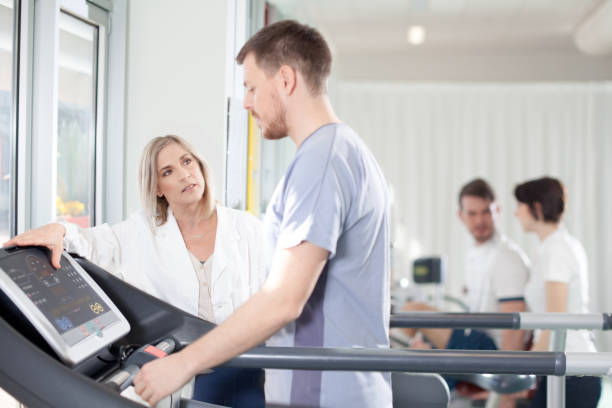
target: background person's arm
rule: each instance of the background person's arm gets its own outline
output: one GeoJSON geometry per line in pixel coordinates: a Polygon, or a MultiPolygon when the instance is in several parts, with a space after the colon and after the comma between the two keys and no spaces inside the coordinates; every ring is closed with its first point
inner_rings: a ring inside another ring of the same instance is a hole
{"type": "Polygon", "coordinates": [[[309,242],[303,242],[295,247],[276,251],[270,273],[261,290],[240,307],[222,324],[180,352],[145,365],[134,379],[135,389],[140,396],[152,405],[179,388],[196,375],[260,344],[284,326],[299,317],[316,284],[328,258],[329,252],[309,242]]]}
{"type": "MultiPolygon", "coordinates": [[[[568,284],[564,282],[547,281],[545,284],[546,307],[546,311],[550,313],[555,313],[557,312],[562,313],[567,311],[567,304],[568,284]]],[[[550,330],[543,330],[540,334],[539,338],[532,348],[533,351],[548,351],[549,347],[550,330]]]]}
{"type": "MultiPolygon", "coordinates": [[[[502,330],[501,347],[502,350],[525,350],[525,330],[502,330]]],[[[510,300],[499,302],[499,313],[507,313],[526,312],[526,303],[522,300],[510,300]]]]}
{"type": "MultiPolygon", "coordinates": [[[[439,329],[425,328],[405,328],[401,330],[409,336],[414,337],[418,331],[420,332],[426,337],[427,341],[437,348],[440,349],[445,349],[452,334],[452,329],[443,328],[439,329]]],[[[441,312],[436,308],[423,302],[408,302],[402,307],[402,311],[409,312],[441,312]]],[[[413,346],[411,343],[411,348],[419,348],[417,349],[429,348],[423,342],[417,339],[413,346]]]]}

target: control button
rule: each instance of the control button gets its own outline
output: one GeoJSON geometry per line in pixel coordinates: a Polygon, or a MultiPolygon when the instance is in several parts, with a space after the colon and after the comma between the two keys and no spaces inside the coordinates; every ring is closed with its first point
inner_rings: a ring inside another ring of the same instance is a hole
{"type": "Polygon", "coordinates": [[[92,333],[99,337],[102,337],[102,333],[91,321],[87,323],[87,327],[90,331],[92,333]]]}
{"type": "Polygon", "coordinates": [[[150,345],[143,350],[146,352],[159,358],[162,358],[166,356],[168,354],[167,353],[160,349],[154,346],[150,345]]]}

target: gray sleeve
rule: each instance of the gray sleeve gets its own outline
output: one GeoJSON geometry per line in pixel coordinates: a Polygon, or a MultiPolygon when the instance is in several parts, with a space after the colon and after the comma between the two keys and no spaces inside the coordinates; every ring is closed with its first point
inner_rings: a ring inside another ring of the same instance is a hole
{"type": "Polygon", "coordinates": [[[342,174],[342,167],[334,166],[330,160],[314,166],[310,165],[304,160],[295,162],[287,180],[283,194],[283,213],[278,242],[278,248],[291,248],[306,240],[330,252],[330,259],[334,256],[338,239],[342,233],[350,195],[349,189],[342,174]]]}

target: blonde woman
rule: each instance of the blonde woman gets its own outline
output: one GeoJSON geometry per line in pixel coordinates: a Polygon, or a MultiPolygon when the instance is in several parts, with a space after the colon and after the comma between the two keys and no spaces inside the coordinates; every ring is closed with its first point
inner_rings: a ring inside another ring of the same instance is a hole
{"type": "MultiPolygon", "coordinates": [[[[257,291],[265,278],[265,266],[261,244],[261,224],[258,219],[244,212],[223,207],[216,204],[208,166],[188,142],[177,136],[169,135],[152,139],[145,148],[139,166],[140,194],[144,208],[124,221],[112,226],[107,224],[85,229],[69,223],[53,223],[24,233],[8,241],[5,245],[38,245],[48,247],[52,252],[52,264],[57,268],[63,248],[82,256],[144,291],[201,318],[218,324],[225,320],[235,309],[257,291]]],[[[264,407],[263,370],[220,369],[209,375],[198,376],[195,381],[194,399],[237,407],[264,407]]]]}

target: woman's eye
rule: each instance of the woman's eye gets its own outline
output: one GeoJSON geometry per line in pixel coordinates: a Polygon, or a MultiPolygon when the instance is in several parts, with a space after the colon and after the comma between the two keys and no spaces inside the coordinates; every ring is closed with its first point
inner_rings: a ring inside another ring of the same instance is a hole
{"type": "Polygon", "coordinates": [[[190,159],[185,159],[184,162],[185,165],[187,165],[191,164],[192,160],[190,159]]]}
{"type": "Polygon", "coordinates": [[[167,170],[163,172],[162,175],[164,177],[165,177],[171,174],[171,171],[169,170],[167,170]]]}

